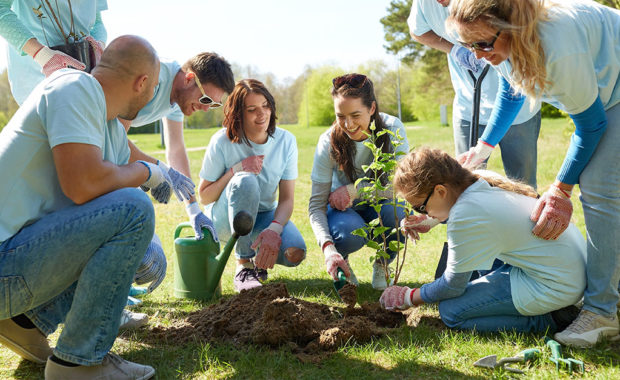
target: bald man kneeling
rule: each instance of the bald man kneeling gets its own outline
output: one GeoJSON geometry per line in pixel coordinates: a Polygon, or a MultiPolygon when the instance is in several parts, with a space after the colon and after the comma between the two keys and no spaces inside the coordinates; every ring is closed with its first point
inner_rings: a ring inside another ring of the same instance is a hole
{"type": "Polygon", "coordinates": [[[7,296],[0,304],[0,342],[24,358],[45,365],[45,379],[148,379],[156,373],[152,367],[129,362],[109,352],[117,335],[121,315],[134,274],[153,235],[154,214],[151,200],[136,186],[143,185],[153,188],[167,181],[166,176],[157,165],[140,161],[128,164],[130,154],[125,131],[116,118],[132,119],[151,98],[158,80],[159,60],[152,46],[139,36],[122,36],[111,42],[91,75],[77,70],[61,69],[39,84],[0,134],[0,237],[0,293],[7,296]],[[60,323],[65,324],[53,352],[45,336],[54,332],[60,323]]]}

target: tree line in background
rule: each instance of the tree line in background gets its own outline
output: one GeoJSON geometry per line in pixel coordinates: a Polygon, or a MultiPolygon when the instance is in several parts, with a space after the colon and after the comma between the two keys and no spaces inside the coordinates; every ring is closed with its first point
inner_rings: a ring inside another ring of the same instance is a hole
{"type": "MultiPolygon", "coordinates": [[[[312,126],[321,126],[330,125],[334,119],[333,104],[330,93],[332,78],[348,72],[355,72],[367,75],[373,81],[380,111],[398,116],[399,105],[398,96],[400,92],[400,103],[401,117],[403,121],[439,121],[439,105],[446,105],[450,114],[454,94],[449,75],[446,54],[418,43],[411,38],[407,22],[413,0],[392,0],[387,9],[387,15],[380,20],[384,28],[386,45],[385,49],[396,56],[394,61],[389,63],[379,60],[368,61],[356,67],[346,69],[332,65],[305,68],[304,72],[296,78],[286,78],[279,81],[274,73],[263,73],[250,65],[243,66],[233,63],[233,70],[236,79],[253,78],[262,81],[274,96],[279,124],[296,124],[312,126]]],[[[0,75],[0,130],[4,127],[18,107],[12,98],[5,69],[0,75]]],[[[224,111],[220,108],[206,112],[196,112],[185,120],[186,128],[208,128],[221,126],[224,111]]],[[[550,105],[543,104],[543,117],[561,117],[562,113],[550,105]]],[[[614,8],[620,8],[620,0],[597,0],[598,2],[614,8]]],[[[145,132],[154,131],[155,127],[149,126],[131,132],[145,132]]]]}

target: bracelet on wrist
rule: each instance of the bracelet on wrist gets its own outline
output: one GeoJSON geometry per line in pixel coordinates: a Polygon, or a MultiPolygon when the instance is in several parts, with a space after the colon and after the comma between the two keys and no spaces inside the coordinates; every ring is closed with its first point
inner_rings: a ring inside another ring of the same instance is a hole
{"type": "Polygon", "coordinates": [[[34,59],[36,56],[45,46],[41,46],[33,55],[32,58],[34,59]]]}

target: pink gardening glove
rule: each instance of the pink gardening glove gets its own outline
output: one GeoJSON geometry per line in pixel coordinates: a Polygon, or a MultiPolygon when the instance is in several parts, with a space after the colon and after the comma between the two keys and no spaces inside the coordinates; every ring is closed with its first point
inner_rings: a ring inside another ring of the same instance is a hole
{"type": "Polygon", "coordinates": [[[380,303],[383,308],[387,310],[391,310],[398,309],[403,310],[413,306],[412,297],[417,288],[412,288],[400,286],[390,286],[384,290],[380,298],[380,303]]]}
{"type": "Polygon", "coordinates": [[[328,201],[331,207],[338,210],[343,211],[352,206],[355,199],[357,199],[357,191],[354,184],[347,184],[349,185],[342,186],[338,188],[333,192],[329,196],[328,201]]]}
{"type": "Polygon", "coordinates": [[[532,231],[534,235],[546,240],[554,240],[558,238],[563,231],[568,227],[573,210],[572,202],[557,186],[552,185],[549,190],[542,195],[538,200],[530,217],[531,221],[537,222],[532,231]]]}
{"type": "Polygon", "coordinates": [[[472,148],[468,151],[462,154],[457,157],[457,161],[464,167],[471,170],[477,169],[479,167],[489,158],[494,148],[495,147],[479,139],[476,146],[472,148]]]}
{"type": "Polygon", "coordinates": [[[257,175],[261,173],[264,155],[258,155],[256,156],[251,156],[239,162],[231,167],[233,174],[241,172],[247,172],[252,173],[257,175]]]}
{"type": "Polygon", "coordinates": [[[261,269],[272,269],[277,260],[282,240],[280,236],[284,228],[279,223],[274,221],[264,230],[260,233],[254,242],[251,247],[254,250],[259,249],[254,261],[256,266],[261,269]]]}
{"type": "Polygon", "coordinates": [[[401,231],[411,239],[419,240],[419,233],[426,233],[435,226],[440,223],[439,220],[436,219],[423,214],[419,214],[417,215],[409,215],[400,222],[401,231]]]}
{"type": "Polygon", "coordinates": [[[95,58],[95,62],[93,62],[91,67],[93,67],[97,64],[98,64],[100,60],[103,53],[104,47],[104,46],[103,42],[95,40],[92,36],[87,36],[85,39],[88,41],[94,52],[95,58]]]}
{"type": "Polygon", "coordinates": [[[349,278],[351,274],[347,263],[340,253],[338,252],[333,244],[329,244],[324,248],[326,271],[330,274],[334,281],[338,281],[337,273],[337,269],[340,268],[342,269],[346,277],[349,278]]]}
{"type": "Polygon", "coordinates": [[[53,50],[46,46],[44,46],[32,57],[42,68],[42,73],[47,77],[56,71],[63,68],[72,67],[79,70],[85,70],[85,65],[81,62],[59,51],[53,50]]]}

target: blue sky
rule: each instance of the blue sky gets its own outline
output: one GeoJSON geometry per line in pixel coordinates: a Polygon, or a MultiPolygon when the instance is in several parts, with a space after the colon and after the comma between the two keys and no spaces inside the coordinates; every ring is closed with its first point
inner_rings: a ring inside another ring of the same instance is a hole
{"type": "MultiPolygon", "coordinates": [[[[391,64],[396,64],[396,59],[384,50],[383,28],[379,20],[386,15],[390,0],[317,0],[311,1],[289,0],[174,0],[108,0],[108,10],[102,14],[108,33],[108,41],[122,34],[138,34],[149,40],[163,57],[175,59],[181,63],[188,58],[201,51],[214,51],[240,66],[251,65],[261,72],[273,72],[280,80],[289,77],[295,77],[302,73],[306,65],[316,66],[328,63],[332,63],[348,69],[371,59],[381,59],[391,64]]],[[[6,67],[6,54],[1,54],[0,68],[6,67]]],[[[6,50],[6,43],[0,38],[2,51],[6,50]]]]}

